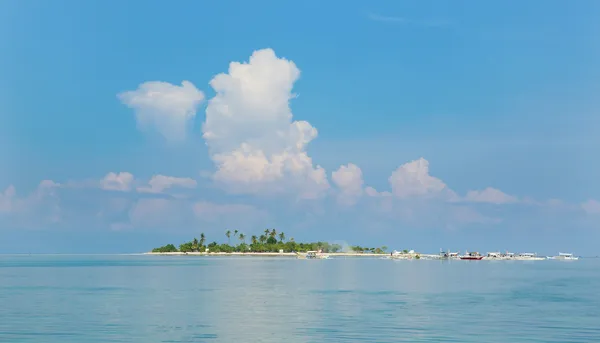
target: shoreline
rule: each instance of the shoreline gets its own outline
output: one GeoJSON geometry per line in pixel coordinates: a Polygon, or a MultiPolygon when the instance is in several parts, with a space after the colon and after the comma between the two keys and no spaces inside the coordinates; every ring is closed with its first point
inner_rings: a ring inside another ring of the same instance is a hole
{"type": "MultiPolygon", "coordinates": [[[[225,256],[236,256],[259,257],[295,257],[298,255],[296,253],[292,253],[286,252],[282,253],[276,252],[234,252],[230,253],[220,252],[173,252],[146,252],[141,255],[151,255],[174,256],[204,256],[208,257],[225,256]]],[[[385,257],[390,255],[389,253],[385,254],[369,253],[337,253],[328,253],[326,254],[332,257],[385,257]]]]}

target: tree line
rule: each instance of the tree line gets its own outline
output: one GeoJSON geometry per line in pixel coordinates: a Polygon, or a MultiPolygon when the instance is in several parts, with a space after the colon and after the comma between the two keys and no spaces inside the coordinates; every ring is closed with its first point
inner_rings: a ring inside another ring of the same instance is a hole
{"type": "MultiPolygon", "coordinates": [[[[338,244],[331,244],[327,242],[319,242],[307,243],[297,242],[292,238],[287,239],[284,232],[279,232],[275,229],[265,229],[263,233],[259,236],[253,235],[248,239],[246,235],[236,230],[232,231],[228,230],[224,233],[227,239],[227,243],[208,242],[204,233],[200,233],[200,238],[194,238],[190,241],[182,243],[177,247],[171,243],[164,246],[152,249],[152,252],[158,253],[175,252],[208,252],[215,253],[222,252],[226,253],[239,252],[297,252],[316,251],[320,250],[326,253],[334,253],[342,251],[342,246],[338,244]],[[232,244],[232,234],[234,242],[237,239],[237,244],[232,244]]],[[[358,246],[353,246],[349,248],[354,252],[365,253],[385,253],[388,248],[384,246],[379,248],[370,248],[358,246]]]]}

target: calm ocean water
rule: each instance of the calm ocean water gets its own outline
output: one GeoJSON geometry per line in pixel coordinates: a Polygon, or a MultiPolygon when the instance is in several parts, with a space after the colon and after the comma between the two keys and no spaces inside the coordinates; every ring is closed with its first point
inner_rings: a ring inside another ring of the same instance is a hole
{"type": "Polygon", "coordinates": [[[600,260],[514,262],[420,261],[400,261],[355,258],[322,260],[299,260],[286,258],[117,256],[0,256],[0,342],[38,342],[42,343],[93,342],[427,342],[600,342],[600,260]]]}

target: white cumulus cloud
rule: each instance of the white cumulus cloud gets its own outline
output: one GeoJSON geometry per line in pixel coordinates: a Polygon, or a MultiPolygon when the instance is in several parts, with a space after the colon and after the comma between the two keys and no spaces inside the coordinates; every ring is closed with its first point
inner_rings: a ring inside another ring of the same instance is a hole
{"type": "Polygon", "coordinates": [[[338,195],[338,202],[341,204],[350,206],[355,204],[363,194],[363,184],[364,184],[362,171],[359,167],[351,163],[340,166],[338,170],[332,173],[332,180],[337,187],[339,188],[340,192],[338,195]]]}
{"type": "Polygon", "coordinates": [[[444,182],[438,178],[434,177],[429,174],[429,162],[423,158],[406,163],[397,168],[388,179],[391,186],[393,195],[401,198],[405,198],[419,196],[445,196],[449,198],[455,197],[454,192],[448,188],[444,182]]]}
{"type": "Polygon", "coordinates": [[[110,172],[100,181],[100,188],[105,190],[120,191],[126,192],[131,190],[132,185],[134,180],[134,176],[128,172],[122,172],[118,173],[110,172]]]}
{"type": "Polygon", "coordinates": [[[373,197],[389,197],[393,195],[390,192],[386,191],[380,192],[375,189],[375,188],[369,186],[365,188],[364,191],[368,196],[373,197]]]}
{"type": "Polygon", "coordinates": [[[166,82],[154,81],[150,81],[140,84],[136,90],[132,91],[128,91],[118,94],[118,97],[122,103],[135,110],[136,117],[139,128],[145,130],[153,129],[157,131],[170,141],[179,141],[184,139],[186,135],[188,124],[195,116],[197,108],[204,98],[204,93],[196,88],[190,81],[183,81],[181,86],[171,84],[166,82]]]}
{"type": "Polygon", "coordinates": [[[289,102],[296,95],[292,93],[293,85],[300,75],[300,71],[293,62],[276,56],[274,51],[270,49],[254,51],[248,62],[230,62],[228,73],[217,74],[210,82],[217,95],[209,101],[206,111],[206,120],[203,125],[203,136],[209,148],[210,155],[217,169],[212,178],[230,191],[236,193],[277,193],[294,191],[302,198],[316,198],[329,188],[326,172],[319,166],[315,166],[306,151],[307,144],[317,137],[317,130],[306,121],[294,121],[289,102]]]}
{"type": "Polygon", "coordinates": [[[490,187],[488,187],[481,191],[477,190],[470,191],[465,195],[465,200],[471,202],[487,203],[498,204],[503,204],[514,203],[519,200],[515,197],[507,194],[497,189],[490,187]]]}
{"type": "Polygon", "coordinates": [[[190,178],[182,178],[169,176],[159,175],[154,175],[148,183],[148,186],[140,187],[137,188],[137,191],[143,193],[161,193],[169,188],[178,187],[191,189],[197,187],[197,182],[190,178]]]}

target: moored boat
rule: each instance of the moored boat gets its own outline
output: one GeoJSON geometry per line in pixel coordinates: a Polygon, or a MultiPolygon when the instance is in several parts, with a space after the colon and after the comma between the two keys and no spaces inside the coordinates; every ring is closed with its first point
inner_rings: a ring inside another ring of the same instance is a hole
{"type": "Polygon", "coordinates": [[[503,259],[503,254],[502,254],[499,252],[488,252],[484,259],[488,260],[499,260],[503,259]]]}
{"type": "Polygon", "coordinates": [[[477,252],[466,252],[466,254],[461,256],[460,257],[461,260],[482,260],[483,258],[483,256],[477,252]]]}
{"type": "Polygon", "coordinates": [[[537,256],[537,254],[533,253],[519,253],[515,258],[515,259],[520,260],[531,261],[540,260],[544,260],[545,258],[537,256]]]}
{"type": "Polygon", "coordinates": [[[297,254],[297,258],[302,259],[328,259],[330,255],[322,253],[319,249],[319,251],[308,251],[304,254],[300,253],[295,253],[297,254]]]}
{"type": "Polygon", "coordinates": [[[449,252],[448,257],[450,259],[460,259],[460,255],[459,252],[449,252]]]}
{"type": "Polygon", "coordinates": [[[560,251],[558,256],[548,257],[548,259],[559,260],[577,260],[580,258],[576,256],[575,256],[571,253],[560,253],[560,251]]]}
{"type": "Polygon", "coordinates": [[[441,250],[440,249],[439,258],[442,259],[459,259],[459,253],[457,252],[450,252],[449,250],[445,252],[441,250]]]}

